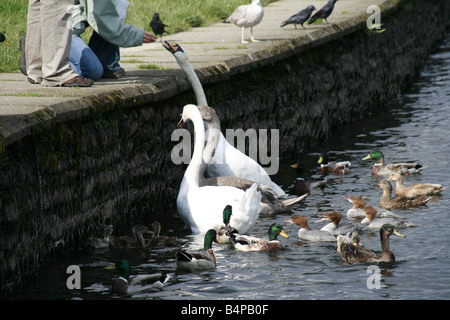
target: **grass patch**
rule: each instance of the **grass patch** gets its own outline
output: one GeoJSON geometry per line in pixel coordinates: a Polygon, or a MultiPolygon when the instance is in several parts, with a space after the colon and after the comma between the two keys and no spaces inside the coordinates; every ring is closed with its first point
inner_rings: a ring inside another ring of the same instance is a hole
{"type": "MultiPolygon", "coordinates": [[[[250,3],[250,0],[173,0],[169,1],[153,0],[132,0],[129,5],[127,18],[125,23],[134,25],[138,27],[143,28],[147,31],[152,32],[149,23],[154,12],[159,12],[161,16],[161,20],[171,27],[166,28],[169,34],[180,32],[195,27],[205,26],[222,20],[232,13],[237,6],[250,3]]],[[[26,23],[28,0],[0,0],[0,31],[4,33],[11,46],[0,43],[0,72],[20,72],[18,69],[18,62],[20,55],[18,48],[19,39],[26,30],[26,23]]],[[[81,37],[87,42],[93,30],[89,28],[81,37]]],[[[262,0],[263,6],[275,0],[262,0]]]]}
{"type": "Polygon", "coordinates": [[[25,97],[40,97],[44,96],[42,94],[34,93],[17,93],[15,94],[0,94],[0,96],[8,96],[25,97]]]}
{"type": "Polygon", "coordinates": [[[123,63],[140,63],[144,62],[142,60],[134,59],[121,59],[120,62],[123,63]]]}
{"type": "Polygon", "coordinates": [[[166,70],[168,69],[154,64],[140,64],[142,65],[138,65],[139,70],[140,69],[144,69],[159,70],[166,70]]]}

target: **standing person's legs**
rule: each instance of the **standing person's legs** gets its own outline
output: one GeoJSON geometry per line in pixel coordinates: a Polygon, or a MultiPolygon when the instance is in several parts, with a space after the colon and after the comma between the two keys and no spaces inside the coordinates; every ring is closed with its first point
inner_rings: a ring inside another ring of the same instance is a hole
{"type": "MultiPolygon", "coordinates": [[[[41,0],[40,19],[41,17],[41,43],[43,84],[47,86],[59,86],[73,78],[77,77],[76,72],[70,67],[69,62],[71,39],[71,30],[66,23],[70,17],[69,6],[74,4],[74,0],[41,0]]],[[[30,38],[27,32],[27,44],[30,38]]]]}
{"type": "Polygon", "coordinates": [[[41,44],[41,5],[40,0],[30,0],[28,5],[27,24],[27,39],[25,47],[25,54],[27,58],[26,66],[28,78],[32,81],[36,83],[42,82],[42,67],[41,44]]]}

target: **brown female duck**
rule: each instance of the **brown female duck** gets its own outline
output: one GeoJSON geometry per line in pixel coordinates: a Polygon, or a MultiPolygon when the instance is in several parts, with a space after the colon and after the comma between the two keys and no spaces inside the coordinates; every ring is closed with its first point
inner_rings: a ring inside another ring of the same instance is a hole
{"type": "Polygon", "coordinates": [[[438,195],[448,187],[442,187],[442,185],[438,184],[424,183],[420,183],[412,184],[408,186],[404,186],[403,178],[400,173],[391,173],[387,180],[396,182],[395,193],[398,196],[423,196],[438,195]]]}
{"type": "Polygon", "coordinates": [[[380,238],[382,250],[381,256],[359,244],[355,244],[344,241],[338,241],[338,252],[340,252],[342,259],[345,264],[354,264],[370,262],[395,262],[395,257],[390,248],[389,241],[389,237],[393,234],[403,238],[405,238],[405,235],[401,234],[395,227],[389,224],[386,224],[381,227],[380,232],[380,238]]]}
{"type": "Polygon", "coordinates": [[[378,184],[383,191],[382,196],[379,202],[380,207],[388,210],[393,209],[410,209],[414,207],[421,206],[425,205],[430,199],[430,197],[423,196],[415,198],[405,197],[401,197],[397,196],[391,199],[392,191],[392,186],[389,181],[383,180],[378,184]]]}

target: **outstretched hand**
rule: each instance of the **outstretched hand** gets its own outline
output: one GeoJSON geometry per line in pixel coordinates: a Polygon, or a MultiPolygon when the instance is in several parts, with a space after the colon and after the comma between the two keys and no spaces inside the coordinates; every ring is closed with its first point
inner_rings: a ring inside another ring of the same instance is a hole
{"type": "Polygon", "coordinates": [[[151,33],[150,33],[146,31],[144,31],[143,40],[144,43],[148,43],[155,42],[157,39],[157,37],[151,33]]]}

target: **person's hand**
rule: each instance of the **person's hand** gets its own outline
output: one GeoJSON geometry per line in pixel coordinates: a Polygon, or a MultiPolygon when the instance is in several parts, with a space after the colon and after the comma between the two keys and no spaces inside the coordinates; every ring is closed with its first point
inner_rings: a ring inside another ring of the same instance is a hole
{"type": "Polygon", "coordinates": [[[144,31],[143,40],[144,43],[148,43],[155,42],[157,39],[157,37],[151,33],[150,33],[146,31],[144,31]]]}

